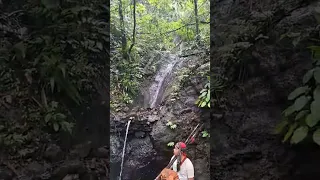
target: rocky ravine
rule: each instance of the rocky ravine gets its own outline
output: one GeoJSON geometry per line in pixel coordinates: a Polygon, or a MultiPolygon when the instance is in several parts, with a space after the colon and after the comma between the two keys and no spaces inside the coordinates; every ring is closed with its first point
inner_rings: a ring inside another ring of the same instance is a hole
{"type": "MultiPolygon", "coordinates": [[[[147,179],[154,178],[167,164],[172,156],[172,147],[167,147],[167,143],[171,142],[184,141],[196,125],[201,122],[206,123],[205,127],[209,127],[210,121],[210,116],[209,111],[202,111],[194,104],[199,93],[203,87],[205,81],[201,81],[196,77],[190,79],[196,86],[183,87],[179,94],[179,98],[173,99],[168,92],[163,93],[168,95],[162,103],[162,105],[155,108],[142,108],[136,107],[129,111],[115,113],[111,118],[111,156],[111,178],[116,178],[119,174],[119,169],[121,160],[121,156],[127,121],[132,120],[129,131],[125,156],[123,175],[123,180],[136,179],[147,179]],[[173,130],[166,126],[168,120],[177,125],[177,128],[173,130]]],[[[191,159],[194,163],[196,176],[198,180],[205,180],[209,179],[209,157],[210,145],[206,138],[197,137],[197,142],[189,147],[188,153],[191,159]]],[[[189,60],[195,62],[195,60],[189,60]]],[[[190,61],[186,61],[186,64],[190,61]]]]}

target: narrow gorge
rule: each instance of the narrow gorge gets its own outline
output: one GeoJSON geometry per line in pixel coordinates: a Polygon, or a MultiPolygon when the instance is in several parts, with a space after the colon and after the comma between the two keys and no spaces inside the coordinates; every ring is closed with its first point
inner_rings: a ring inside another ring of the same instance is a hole
{"type": "MultiPolygon", "coordinates": [[[[179,93],[181,95],[174,97],[173,87],[179,84],[179,73],[183,70],[189,69],[196,64],[193,59],[181,58],[168,52],[162,52],[163,54],[159,61],[160,63],[154,76],[145,82],[147,84],[145,88],[140,90],[142,100],[138,99],[135,101],[142,102],[126,112],[115,112],[110,120],[111,124],[111,144],[110,148],[111,152],[111,172],[110,177],[116,180],[120,173],[121,151],[124,144],[125,131],[128,120],[132,120],[129,131],[122,178],[123,180],[140,179],[150,179],[155,178],[168,163],[173,154],[173,148],[166,145],[170,142],[184,141],[192,130],[203,118],[207,118],[207,128],[210,124],[209,113],[207,113],[207,117],[201,117],[201,112],[195,103],[199,93],[203,87],[203,84],[196,82],[197,87],[182,87],[179,93]],[[176,124],[178,128],[170,129],[166,124],[169,122],[176,124]]],[[[209,178],[209,141],[200,136],[196,145],[190,145],[188,152],[195,163],[195,169],[197,177],[204,180],[209,178]]],[[[197,81],[197,77],[190,78],[197,81]]],[[[199,59],[198,63],[204,62],[199,59]]]]}

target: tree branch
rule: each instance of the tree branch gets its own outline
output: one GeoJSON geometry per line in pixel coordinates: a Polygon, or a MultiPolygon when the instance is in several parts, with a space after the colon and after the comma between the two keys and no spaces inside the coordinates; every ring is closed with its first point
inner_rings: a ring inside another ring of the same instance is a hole
{"type": "MultiPolygon", "coordinates": [[[[162,35],[171,33],[179,30],[188,26],[191,26],[197,24],[195,23],[189,23],[191,24],[187,24],[176,29],[168,31],[163,33],[159,33],[159,35],[162,35]]],[[[210,22],[202,21],[198,21],[202,24],[210,24],[210,22]]],[[[136,33],[139,34],[154,34],[152,33],[136,33]]]]}

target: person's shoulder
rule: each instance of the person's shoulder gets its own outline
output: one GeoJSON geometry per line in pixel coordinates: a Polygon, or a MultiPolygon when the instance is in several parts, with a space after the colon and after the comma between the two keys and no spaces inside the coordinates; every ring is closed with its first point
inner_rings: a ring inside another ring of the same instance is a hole
{"type": "Polygon", "coordinates": [[[188,158],[187,157],[185,161],[188,165],[189,164],[193,165],[192,161],[188,158]]]}
{"type": "Polygon", "coordinates": [[[187,158],[184,163],[186,164],[184,165],[188,168],[189,168],[193,169],[194,167],[192,161],[188,158],[187,158]]]}

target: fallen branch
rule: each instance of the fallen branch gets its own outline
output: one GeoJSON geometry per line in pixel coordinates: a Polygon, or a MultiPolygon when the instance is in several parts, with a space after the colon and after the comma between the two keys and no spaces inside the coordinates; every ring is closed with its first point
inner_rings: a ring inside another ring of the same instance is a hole
{"type": "Polygon", "coordinates": [[[186,57],[193,56],[204,53],[206,52],[196,52],[198,53],[194,53],[183,55],[178,55],[178,57],[186,57]]]}

